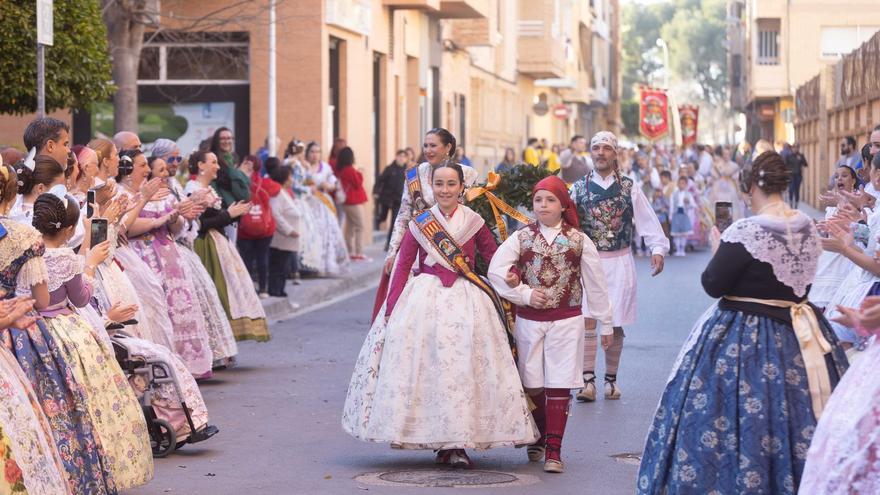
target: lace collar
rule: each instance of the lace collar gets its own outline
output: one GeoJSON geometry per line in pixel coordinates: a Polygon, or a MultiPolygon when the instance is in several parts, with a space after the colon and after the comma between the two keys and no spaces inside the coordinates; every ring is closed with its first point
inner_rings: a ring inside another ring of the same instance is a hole
{"type": "Polygon", "coordinates": [[[0,242],[0,268],[8,267],[13,261],[20,257],[23,253],[37,244],[42,242],[42,236],[37,230],[30,226],[7,218],[1,218],[0,223],[7,230],[7,234],[0,242]]]}
{"type": "Polygon", "coordinates": [[[77,275],[83,273],[84,267],[84,259],[68,247],[63,247],[59,248],[48,248],[43,256],[48,272],[48,289],[50,293],[55,291],[77,275]]]}
{"type": "Polygon", "coordinates": [[[788,218],[766,215],[758,215],[736,221],[722,234],[722,241],[742,244],[755,259],[770,264],[777,279],[785,285],[791,288],[798,297],[806,297],[807,287],[813,282],[817,269],[819,257],[822,251],[818,235],[811,219],[803,213],[798,211],[788,218]]]}

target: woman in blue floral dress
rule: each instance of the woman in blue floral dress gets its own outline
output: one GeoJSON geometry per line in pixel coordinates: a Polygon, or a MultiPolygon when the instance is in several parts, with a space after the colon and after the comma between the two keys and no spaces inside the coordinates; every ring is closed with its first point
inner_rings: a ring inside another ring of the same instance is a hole
{"type": "MultiPolygon", "coordinates": [[[[49,422],[71,490],[77,494],[100,495],[117,493],[114,481],[103,459],[103,449],[95,435],[85,402],[85,397],[81,386],[75,382],[71,368],[63,359],[61,351],[41,320],[37,321],[26,328],[8,328],[0,330],[0,343],[10,351],[30,382],[49,422]]],[[[47,268],[41,256],[45,250],[40,233],[30,226],[14,222],[6,217],[15,200],[18,179],[13,169],[0,165],[0,260],[0,292],[7,298],[14,297],[17,288],[31,292],[38,309],[48,305],[49,299],[47,268]]]]}
{"type": "Polygon", "coordinates": [[[817,420],[848,363],[826,319],[805,300],[816,272],[821,246],[811,219],[799,211],[789,209],[780,193],[788,188],[789,176],[782,158],[776,152],[765,152],[754,161],[751,170],[744,171],[741,188],[750,194],[756,216],[736,221],[719,237],[716,229],[712,243],[717,250],[701,278],[708,295],[722,298],[699,319],[675,363],[649,433],[638,477],[638,494],[796,494],[817,420]]]}

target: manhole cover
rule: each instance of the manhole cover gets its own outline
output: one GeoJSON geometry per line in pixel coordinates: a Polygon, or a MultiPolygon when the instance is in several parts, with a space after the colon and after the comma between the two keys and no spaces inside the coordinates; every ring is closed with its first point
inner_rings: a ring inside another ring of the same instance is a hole
{"type": "Polygon", "coordinates": [[[469,470],[424,469],[426,470],[405,470],[366,474],[356,477],[356,481],[375,485],[398,486],[403,485],[423,487],[455,487],[459,488],[476,487],[492,487],[528,485],[537,482],[539,478],[529,475],[515,474],[493,471],[469,470]]]}
{"type": "Polygon", "coordinates": [[[641,460],[641,453],[622,453],[616,454],[610,456],[618,462],[635,465],[639,465],[641,460]]]}

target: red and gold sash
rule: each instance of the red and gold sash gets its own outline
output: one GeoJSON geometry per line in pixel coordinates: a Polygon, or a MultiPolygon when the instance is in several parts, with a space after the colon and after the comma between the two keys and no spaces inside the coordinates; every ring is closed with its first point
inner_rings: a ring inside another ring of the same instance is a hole
{"type": "Polygon", "coordinates": [[[514,327],[514,317],[510,303],[500,297],[486,280],[471,269],[468,257],[452,236],[437,219],[432,211],[428,209],[414,216],[414,222],[424,237],[430,243],[434,253],[466,279],[485,293],[491,300],[505,328],[510,346],[515,360],[517,355],[513,331],[514,327]]]}

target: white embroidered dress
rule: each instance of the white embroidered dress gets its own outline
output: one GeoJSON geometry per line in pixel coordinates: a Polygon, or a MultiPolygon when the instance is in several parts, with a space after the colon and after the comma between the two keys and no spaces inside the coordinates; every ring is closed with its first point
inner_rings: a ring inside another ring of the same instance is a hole
{"type": "MultiPolygon", "coordinates": [[[[828,251],[823,251],[820,255],[818,268],[809,297],[810,301],[820,308],[830,308],[831,301],[847,276],[856,266],[847,258],[841,254],[828,251]]],[[[827,207],[825,218],[827,220],[833,217],[837,211],[837,207],[827,207]]]]}
{"type": "MultiPolygon", "coordinates": [[[[530,444],[537,440],[537,431],[529,411],[504,328],[490,298],[472,283],[459,276],[449,288],[436,275],[424,274],[409,279],[386,325],[383,311],[373,324],[357,360],[345,403],[342,420],[344,431],[361,440],[373,442],[390,442],[393,448],[422,449],[490,448],[530,444]]],[[[435,206],[435,215],[460,246],[473,237],[484,224],[481,216],[461,205],[448,223],[435,206]]],[[[451,269],[444,261],[434,256],[422,237],[420,250],[428,253],[425,266],[438,265],[451,269]]]]}
{"type": "Polygon", "coordinates": [[[832,395],[818,423],[808,453],[799,493],[829,495],[874,494],[880,493],[880,339],[874,341],[845,374],[832,395]]]}

